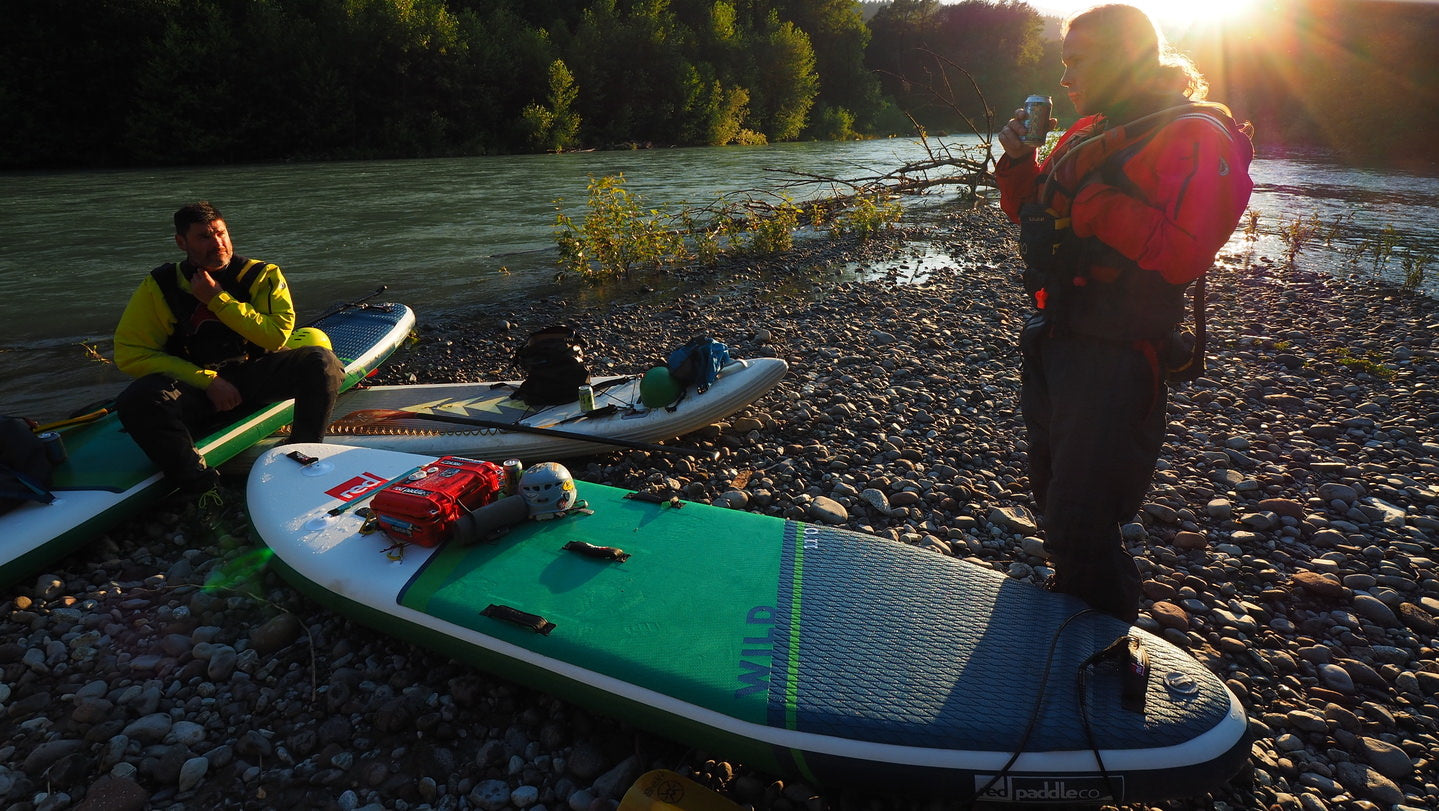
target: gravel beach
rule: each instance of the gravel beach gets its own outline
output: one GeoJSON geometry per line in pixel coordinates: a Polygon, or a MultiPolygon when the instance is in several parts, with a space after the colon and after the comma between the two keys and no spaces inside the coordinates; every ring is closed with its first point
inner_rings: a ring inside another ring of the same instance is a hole
{"type": "MultiPolygon", "coordinates": [[[[952,808],[941,801],[825,791],[754,771],[458,664],[319,609],[269,571],[243,511],[243,480],[231,480],[225,512],[203,515],[173,497],[32,581],[6,586],[0,640],[0,805],[15,810],[189,808],[609,810],[640,773],[661,766],[692,775],[744,806],[776,810],[952,808]]],[[[1184,648],[1226,681],[1248,709],[1254,740],[1252,765],[1214,795],[1129,809],[1439,809],[1439,549],[1439,305],[1361,277],[1340,279],[1251,254],[1225,253],[1211,276],[1209,374],[1172,393],[1168,441],[1145,505],[1123,533],[1147,580],[1140,624],[1184,648]]],[[[477,302],[472,315],[422,321],[418,342],[384,369],[375,382],[444,382],[515,377],[507,359],[530,330],[564,321],[586,336],[592,374],[641,372],[694,334],[710,333],[740,357],[780,356],[791,364],[785,382],[756,404],[684,440],[720,449],[718,462],[631,451],[565,461],[579,480],[627,488],[665,481],[696,501],[863,530],[1038,582],[1048,574],[1029,510],[1015,343],[1025,312],[1009,225],[993,207],[944,214],[922,231],[869,245],[816,248],[721,271],[673,272],[651,293],[632,281],[619,296],[592,288],[502,309],[477,302]],[[878,278],[845,281],[853,260],[878,278]]]]}

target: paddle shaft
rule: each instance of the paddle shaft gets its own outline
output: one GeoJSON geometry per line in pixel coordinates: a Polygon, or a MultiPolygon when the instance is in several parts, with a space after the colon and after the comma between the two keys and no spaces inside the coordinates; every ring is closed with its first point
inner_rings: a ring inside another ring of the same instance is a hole
{"type": "Polygon", "coordinates": [[[543,428],[480,418],[398,410],[372,409],[353,413],[358,414],[368,414],[390,419],[414,418],[509,431],[576,440],[652,452],[707,458],[713,460],[719,457],[719,451],[677,446],[673,447],[547,428],[543,428]]]}
{"type": "Polygon", "coordinates": [[[427,465],[421,465],[411,469],[400,476],[390,480],[378,487],[366,492],[342,505],[329,510],[328,514],[332,516],[338,516],[356,506],[360,503],[389,488],[404,481],[425,467],[427,465]]]}

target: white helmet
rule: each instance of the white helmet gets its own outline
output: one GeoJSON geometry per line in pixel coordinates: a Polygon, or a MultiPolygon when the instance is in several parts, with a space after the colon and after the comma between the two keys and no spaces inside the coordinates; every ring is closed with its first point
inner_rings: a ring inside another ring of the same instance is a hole
{"type": "Polygon", "coordinates": [[[566,512],[577,503],[577,492],[574,480],[567,468],[555,462],[543,462],[526,469],[521,475],[519,485],[520,492],[528,506],[531,517],[566,512]]]}

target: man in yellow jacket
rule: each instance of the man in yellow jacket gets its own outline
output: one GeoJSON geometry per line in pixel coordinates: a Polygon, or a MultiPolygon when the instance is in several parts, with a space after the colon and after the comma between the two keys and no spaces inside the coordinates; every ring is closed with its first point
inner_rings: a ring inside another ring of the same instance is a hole
{"type": "Polygon", "coordinates": [[[213,489],[219,478],[194,447],[193,432],[210,430],[265,403],[296,399],[291,442],[321,442],[344,372],[332,350],[319,346],[284,349],[295,324],[294,306],[279,266],[234,255],[228,228],[219,210],[205,201],[185,205],[174,214],[175,243],[185,255],[183,262],[163,264],[147,275],[126,306],[115,333],[116,367],[136,379],[117,399],[117,414],[131,437],[178,489],[197,496],[213,489]]]}

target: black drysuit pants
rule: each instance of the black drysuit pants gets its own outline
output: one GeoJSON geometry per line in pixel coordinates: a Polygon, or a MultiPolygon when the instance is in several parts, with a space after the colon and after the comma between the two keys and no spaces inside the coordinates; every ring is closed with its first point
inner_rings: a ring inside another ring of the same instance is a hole
{"type": "Polygon", "coordinates": [[[1109,341],[1057,333],[1036,317],[1021,336],[1022,364],[1021,406],[1027,430],[1030,485],[1042,520],[1046,545],[1055,573],[1050,589],[1078,596],[1096,608],[1130,621],[1137,617],[1141,576],[1124,546],[1119,527],[1136,515],[1151,481],[1165,432],[1167,387],[1159,378],[1154,353],[1133,342],[1109,341]]]}
{"type": "Polygon", "coordinates": [[[212,406],[205,391],[162,374],[151,374],[133,381],[117,398],[116,409],[120,420],[135,442],[177,488],[196,490],[213,483],[215,476],[194,446],[194,434],[203,435],[266,404],[293,398],[295,402],[291,442],[321,442],[345,373],[342,364],[331,350],[313,346],[269,353],[250,360],[225,366],[219,375],[238,389],[244,401],[238,408],[218,413],[212,406]]]}

